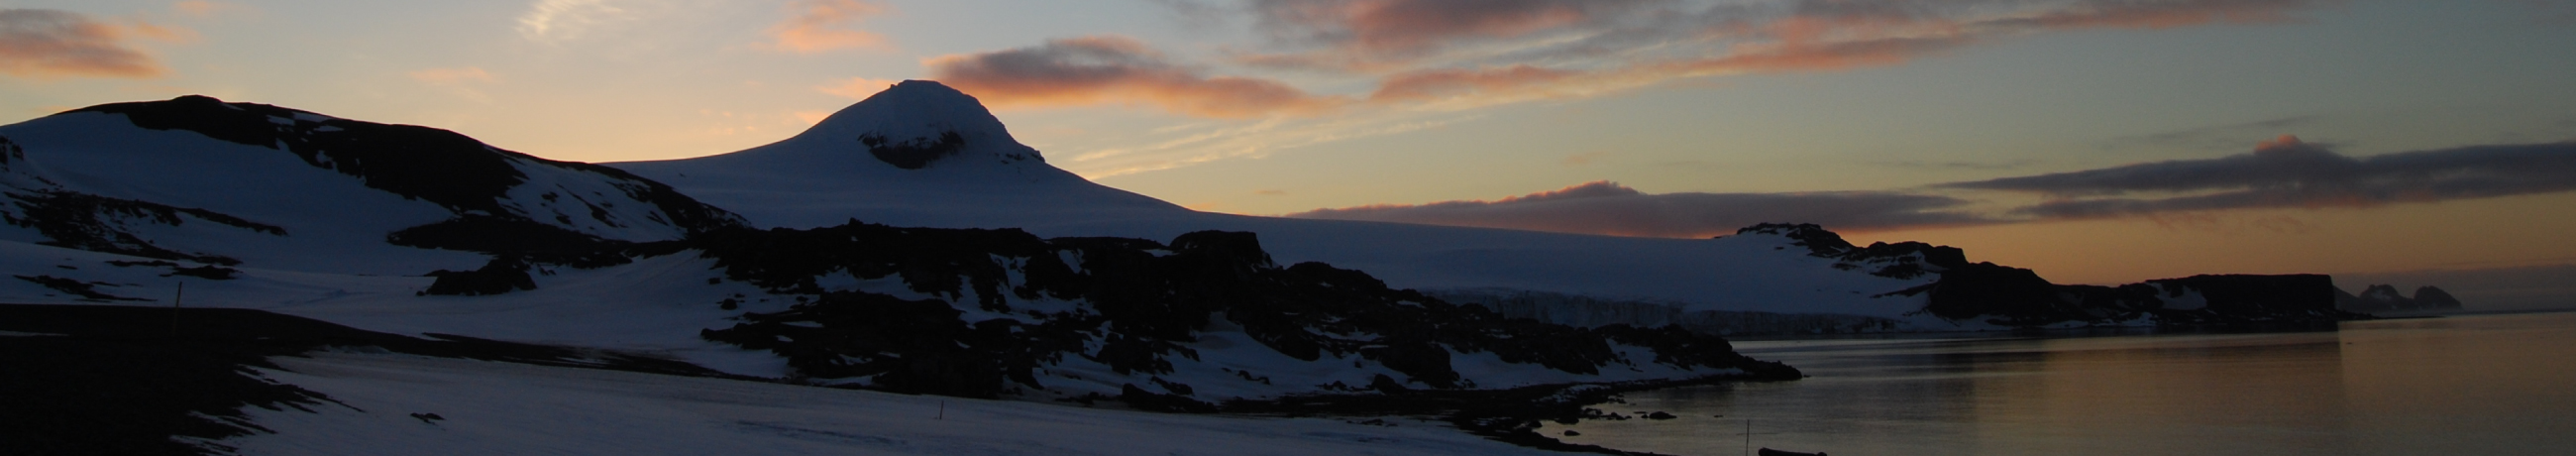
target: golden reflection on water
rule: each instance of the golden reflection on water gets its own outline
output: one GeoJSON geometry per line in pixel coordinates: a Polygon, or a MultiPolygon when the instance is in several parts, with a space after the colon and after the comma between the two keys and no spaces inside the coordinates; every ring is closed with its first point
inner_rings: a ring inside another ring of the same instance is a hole
{"type": "Polygon", "coordinates": [[[1732,384],[1637,393],[1603,410],[1631,414],[1665,410],[1683,418],[1674,420],[1587,421],[1573,426],[1549,424],[1548,436],[1571,428],[1584,434],[1562,440],[1669,454],[1730,455],[1742,452],[1745,419],[1753,419],[1753,446],[1844,455],[1903,454],[1907,455],[2436,454],[2576,454],[2576,366],[2576,314],[2531,314],[2351,323],[2338,332],[2250,334],[2186,334],[2077,338],[1857,341],[1781,341],[1740,343],[1749,355],[1789,362],[1816,377],[1794,382],[1732,384]]]}

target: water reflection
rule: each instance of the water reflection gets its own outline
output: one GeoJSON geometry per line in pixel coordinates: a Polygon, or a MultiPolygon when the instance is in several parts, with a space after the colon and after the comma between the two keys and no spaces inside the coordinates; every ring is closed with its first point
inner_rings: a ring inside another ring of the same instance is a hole
{"type": "Polygon", "coordinates": [[[1753,446],[1849,455],[2186,454],[2562,454],[2576,442],[2566,418],[2576,407],[2576,314],[2541,314],[2356,323],[2338,332],[2271,334],[2194,334],[2071,338],[1744,342],[1738,347],[1757,358],[1784,360],[1815,376],[1795,382],[1733,384],[1638,393],[1602,409],[1634,415],[1663,410],[1682,417],[1674,420],[1591,421],[1544,431],[1580,430],[1566,441],[1672,454],[1729,455],[1743,451],[1745,419],[1753,422],[1753,446]]]}

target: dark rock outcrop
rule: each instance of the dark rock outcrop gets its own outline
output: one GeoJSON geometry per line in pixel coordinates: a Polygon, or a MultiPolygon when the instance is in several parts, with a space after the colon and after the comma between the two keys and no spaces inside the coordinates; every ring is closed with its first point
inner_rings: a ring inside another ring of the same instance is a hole
{"type": "Polygon", "coordinates": [[[882,135],[874,134],[862,135],[858,140],[868,148],[871,155],[879,160],[902,169],[922,169],[937,160],[955,154],[966,146],[966,139],[957,132],[949,131],[936,138],[915,138],[911,140],[899,141],[890,140],[882,135]]]}
{"type": "Polygon", "coordinates": [[[74,279],[40,275],[36,276],[14,275],[15,278],[40,285],[59,292],[80,296],[80,300],[92,302],[129,301],[152,301],[154,299],[125,297],[113,295],[98,291],[96,287],[104,286],[113,287],[118,285],[105,282],[86,282],[74,279]]]}
{"type": "Polygon", "coordinates": [[[1726,337],[1808,335],[1884,332],[1896,329],[1903,323],[1894,319],[1857,315],[1747,311],[1687,310],[1679,303],[1606,298],[1540,291],[1499,288],[1424,290],[1426,295],[1456,304],[1480,306],[1509,318],[1523,318],[1578,327],[1595,327],[1619,324],[1642,327],[1678,326],[1692,331],[1726,337]]]}
{"type": "Polygon", "coordinates": [[[176,226],[195,220],[268,235],[283,236],[288,233],[282,228],[202,209],[174,207],[151,202],[105,197],[64,190],[50,190],[22,193],[9,191],[6,195],[18,209],[15,215],[0,210],[0,218],[12,225],[33,228],[48,239],[38,244],[92,251],[168,260],[180,260],[227,265],[239,264],[239,260],[216,254],[181,252],[162,247],[135,234],[128,227],[128,221],[176,226]]]}
{"type": "Polygon", "coordinates": [[[419,294],[425,295],[474,296],[501,294],[521,290],[535,290],[536,286],[529,272],[530,265],[513,256],[502,256],[489,261],[484,267],[471,271],[434,271],[425,275],[437,278],[430,287],[419,294]]]}
{"type": "MultiPolygon", "coordinates": [[[[1041,239],[1018,230],[926,229],[853,223],[815,230],[726,230],[678,243],[642,247],[672,252],[697,249],[729,277],[777,292],[815,296],[783,311],[746,313],[733,327],[704,331],[704,338],[778,353],[809,378],[857,380],[872,388],[979,398],[1044,387],[1035,370],[1071,356],[1096,361],[1126,375],[1169,375],[1177,359],[1201,356],[1187,345],[1218,321],[1241,329],[1245,336],[1287,357],[1308,361],[1356,357],[1404,375],[1377,391],[1475,389],[1451,367],[1450,353],[1491,353],[1506,362],[1588,376],[1619,363],[1653,363],[1711,368],[1739,368],[1762,375],[1796,378],[1793,368],[1743,358],[1721,339],[1676,328],[1644,329],[1621,325],[1584,329],[1502,317],[1480,307],[1455,305],[1408,290],[1392,289],[1365,273],[1317,263],[1275,265],[1252,233],[1207,231],[1185,234],[1166,244],[1140,239],[1102,238],[1041,239]],[[824,290],[816,280],[841,273],[863,281],[899,276],[910,291],[937,299],[905,299],[875,292],[824,290]],[[1071,310],[1045,312],[1012,307],[1013,300],[1043,299],[1083,302],[1071,310]],[[1649,347],[1654,359],[1624,359],[1612,344],[1649,347]],[[967,321],[966,308],[1010,316],[967,321]]],[[[1190,385],[1159,381],[1133,383],[1123,399],[1142,407],[1196,410],[1164,396],[1190,397],[1190,385]]]]}

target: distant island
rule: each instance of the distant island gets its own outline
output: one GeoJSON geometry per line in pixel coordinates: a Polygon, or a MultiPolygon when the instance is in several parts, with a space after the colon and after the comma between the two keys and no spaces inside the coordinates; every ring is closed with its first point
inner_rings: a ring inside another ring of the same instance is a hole
{"type": "Polygon", "coordinates": [[[2434,286],[2418,287],[2413,296],[2401,295],[2393,285],[2373,284],[2357,295],[2337,289],[2336,308],[2348,312],[2377,313],[2381,312],[2412,313],[2456,311],[2464,309],[2463,303],[2446,291],[2434,286]]]}

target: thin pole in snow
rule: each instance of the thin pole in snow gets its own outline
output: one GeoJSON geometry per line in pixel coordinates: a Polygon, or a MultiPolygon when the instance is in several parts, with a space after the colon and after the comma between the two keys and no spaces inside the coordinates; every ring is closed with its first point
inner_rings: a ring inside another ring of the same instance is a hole
{"type": "MultiPolygon", "coordinates": [[[[1747,456],[1752,454],[1751,444],[1752,436],[1758,435],[1752,431],[1753,424],[1753,420],[1748,417],[1745,421],[1745,431],[1739,435],[1745,436],[1744,445],[1744,451],[1747,456]]],[[[1775,434],[1773,433],[1760,433],[1763,434],[1775,434]]]]}
{"type": "Polygon", "coordinates": [[[944,415],[945,403],[942,399],[939,403],[939,408],[938,415],[933,419],[938,420],[944,420],[944,415]]]}
{"type": "Polygon", "coordinates": [[[182,307],[184,296],[184,287],[185,281],[177,282],[177,288],[174,296],[173,307],[173,311],[170,322],[170,337],[176,338],[178,329],[180,308],[182,307]]]}

